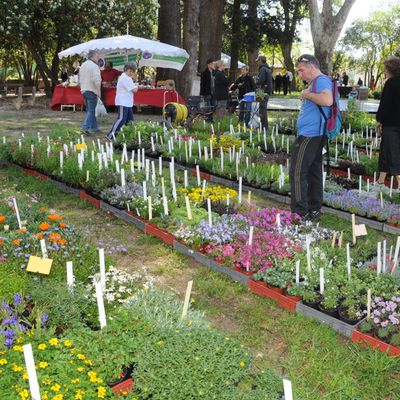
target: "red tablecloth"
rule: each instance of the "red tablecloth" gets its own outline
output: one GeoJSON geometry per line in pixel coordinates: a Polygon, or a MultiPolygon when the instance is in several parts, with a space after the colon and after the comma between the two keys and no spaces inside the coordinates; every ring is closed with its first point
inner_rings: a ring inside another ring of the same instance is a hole
{"type": "MultiPolygon", "coordinates": [[[[165,103],[172,102],[177,102],[181,104],[185,104],[185,100],[175,91],[171,91],[164,89],[144,89],[140,88],[137,93],[134,94],[134,104],[147,105],[158,107],[163,107],[165,103]]],[[[68,87],[56,86],[52,98],[51,108],[54,110],[60,110],[61,104],[69,104],[84,105],[84,100],[79,87],[68,87]]],[[[109,106],[115,105],[115,100],[116,88],[106,88],[104,91],[104,96],[106,105],[109,106]]]]}

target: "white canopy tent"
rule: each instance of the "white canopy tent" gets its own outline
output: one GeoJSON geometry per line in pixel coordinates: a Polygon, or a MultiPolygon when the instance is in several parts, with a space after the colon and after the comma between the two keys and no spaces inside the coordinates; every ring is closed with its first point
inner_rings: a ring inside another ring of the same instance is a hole
{"type": "Polygon", "coordinates": [[[139,67],[146,66],[168,68],[175,69],[181,71],[190,55],[183,49],[164,43],[148,39],[127,35],[120,36],[97,39],[76,45],[62,51],[58,54],[60,58],[76,55],[86,56],[90,50],[97,50],[101,56],[123,54],[127,60],[129,55],[140,55],[139,63],[139,67]]]}
{"type": "MultiPolygon", "coordinates": [[[[231,56],[228,55],[224,53],[221,53],[221,59],[224,63],[226,67],[226,68],[230,68],[231,64],[231,56]]],[[[238,68],[241,68],[246,65],[245,64],[239,61],[238,62],[238,68]]]]}

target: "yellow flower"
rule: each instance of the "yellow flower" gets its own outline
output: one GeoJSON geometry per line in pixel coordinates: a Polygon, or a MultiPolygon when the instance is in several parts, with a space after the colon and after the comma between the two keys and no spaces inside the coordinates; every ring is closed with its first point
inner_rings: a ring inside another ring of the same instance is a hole
{"type": "Polygon", "coordinates": [[[4,365],[7,364],[7,360],[3,358],[1,359],[0,360],[0,365],[4,365]]]}
{"type": "Polygon", "coordinates": [[[26,371],[25,371],[23,375],[23,379],[26,380],[28,380],[28,375],[26,371]]]}
{"type": "Polygon", "coordinates": [[[23,347],[19,345],[14,345],[13,348],[14,351],[18,351],[23,352],[23,347]]]}
{"type": "Polygon", "coordinates": [[[42,343],[38,345],[38,349],[41,350],[45,350],[47,347],[47,345],[43,343],[42,343]]]}
{"type": "Polygon", "coordinates": [[[68,340],[65,340],[63,343],[65,347],[71,347],[72,346],[72,342],[68,340]]]}
{"type": "Polygon", "coordinates": [[[49,378],[44,379],[42,382],[44,385],[50,385],[51,383],[51,379],[49,378]]]}
{"type": "Polygon", "coordinates": [[[90,365],[88,366],[92,366],[94,364],[90,361],[92,360],[85,360],[85,364],[90,365]]]}
{"type": "Polygon", "coordinates": [[[160,346],[164,344],[164,342],[165,341],[161,340],[155,343],[159,346],[160,346]]]}
{"type": "Polygon", "coordinates": [[[77,370],[79,372],[83,372],[84,370],[84,368],[82,367],[78,367],[77,370]]]}
{"type": "Polygon", "coordinates": [[[21,391],[20,390],[19,395],[20,395],[22,400],[28,399],[29,397],[29,393],[27,389],[25,389],[21,391]]]}
{"type": "Polygon", "coordinates": [[[49,365],[48,362],[40,362],[39,364],[39,368],[45,369],[43,368],[45,368],[49,365]]]}
{"type": "Polygon", "coordinates": [[[56,396],[52,397],[52,400],[63,400],[64,398],[62,394],[57,394],[56,396]]]}
{"type": "Polygon", "coordinates": [[[86,357],[82,354],[77,354],[77,358],[80,360],[85,360],[86,357]]]}
{"type": "Polygon", "coordinates": [[[21,339],[20,337],[16,339],[17,344],[18,343],[21,343],[22,339],[22,337],[21,339]]]}
{"type": "Polygon", "coordinates": [[[6,353],[5,351],[0,351],[0,355],[2,355],[6,353]]]}
{"type": "Polygon", "coordinates": [[[97,393],[98,398],[105,398],[106,392],[106,388],[101,386],[100,386],[96,389],[98,389],[98,395],[97,393]]]}
{"type": "Polygon", "coordinates": [[[58,384],[56,384],[52,386],[51,387],[50,389],[55,392],[58,392],[61,388],[62,387],[58,384]]]}
{"type": "Polygon", "coordinates": [[[241,361],[240,364],[241,367],[244,367],[245,366],[245,362],[243,361],[241,361]]]}
{"type": "Polygon", "coordinates": [[[79,389],[76,393],[75,396],[75,400],[83,400],[83,396],[85,392],[83,390],[79,389]]]}
{"type": "Polygon", "coordinates": [[[58,340],[57,338],[53,338],[49,340],[49,344],[53,346],[57,346],[58,344],[58,340]]]}
{"type": "Polygon", "coordinates": [[[12,369],[14,372],[19,372],[23,370],[23,367],[18,365],[14,363],[12,369]]]}
{"type": "Polygon", "coordinates": [[[80,378],[75,378],[77,379],[72,379],[71,382],[73,384],[78,383],[80,380],[80,378]]]}

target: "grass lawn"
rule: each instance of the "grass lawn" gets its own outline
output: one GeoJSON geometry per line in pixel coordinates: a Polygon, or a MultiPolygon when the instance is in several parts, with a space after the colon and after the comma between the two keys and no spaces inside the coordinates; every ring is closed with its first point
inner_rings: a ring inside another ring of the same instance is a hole
{"type": "MultiPolygon", "coordinates": [[[[0,188],[4,189],[16,183],[18,192],[39,194],[41,200],[81,230],[88,232],[93,242],[111,240],[126,247],[127,254],[117,254],[117,267],[130,271],[141,271],[154,277],[155,286],[174,292],[178,298],[183,299],[188,279],[194,279],[192,307],[205,312],[211,324],[229,335],[238,339],[253,350],[259,368],[271,367],[279,374],[292,380],[295,400],[316,400],[320,399],[341,400],[399,400],[400,360],[352,343],[329,328],[301,315],[290,313],[277,307],[274,302],[257,296],[247,289],[212,271],[192,260],[171,250],[156,239],[146,236],[129,224],[93,207],[79,198],[60,192],[50,184],[22,174],[16,170],[2,168],[0,172],[0,188]]],[[[333,227],[338,230],[350,225],[328,214],[322,218],[323,225],[333,227]]],[[[265,200],[256,199],[259,205],[273,205],[265,200]]],[[[374,232],[377,237],[381,236],[381,232],[374,232]]]]}

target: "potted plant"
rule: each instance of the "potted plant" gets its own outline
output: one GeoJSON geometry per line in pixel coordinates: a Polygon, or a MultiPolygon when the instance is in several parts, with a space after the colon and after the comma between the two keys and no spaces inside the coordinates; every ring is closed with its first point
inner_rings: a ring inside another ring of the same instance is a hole
{"type": "Polygon", "coordinates": [[[338,307],[339,303],[340,293],[338,286],[334,285],[329,285],[324,291],[322,295],[322,299],[318,306],[319,310],[326,314],[336,318],[338,315],[338,307]]]}

